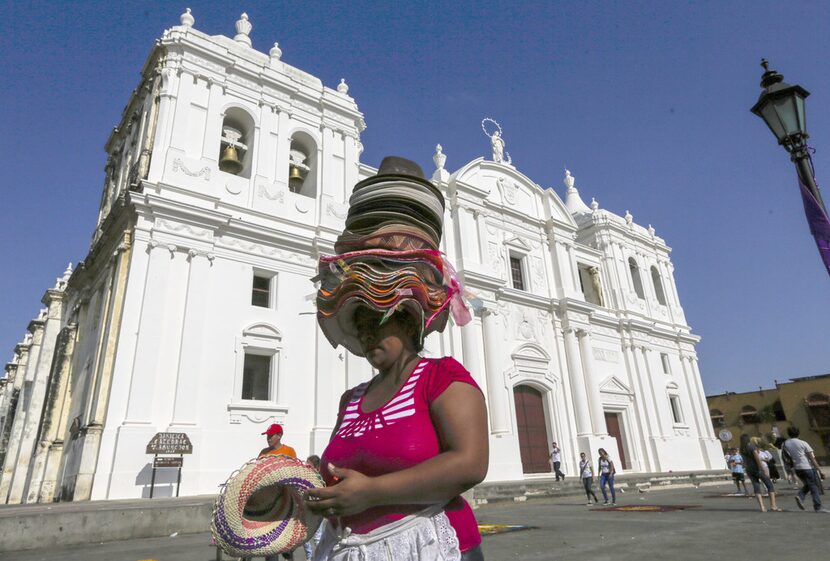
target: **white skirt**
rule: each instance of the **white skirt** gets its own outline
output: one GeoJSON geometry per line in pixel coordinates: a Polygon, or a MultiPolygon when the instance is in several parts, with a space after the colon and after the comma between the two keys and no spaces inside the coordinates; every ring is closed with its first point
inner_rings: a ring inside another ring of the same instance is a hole
{"type": "Polygon", "coordinates": [[[443,505],[433,505],[421,511],[389,524],[380,527],[365,534],[353,534],[350,528],[335,529],[326,519],[323,523],[323,535],[314,553],[313,561],[460,561],[461,557],[458,540],[455,531],[443,510],[443,505]]]}

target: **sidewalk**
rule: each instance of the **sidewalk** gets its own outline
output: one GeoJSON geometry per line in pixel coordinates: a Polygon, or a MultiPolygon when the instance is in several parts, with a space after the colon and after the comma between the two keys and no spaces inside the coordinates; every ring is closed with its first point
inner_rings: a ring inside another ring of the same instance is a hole
{"type": "MultiPolygon", "coordinates": [[[[193,497],[74,502],[24,505],[0,505],[0,550],[22,550],[42,547],[44,542],[56,542],[67,545],[168,536],[173,533],[184,534],[205,532],[208,528],[215,496],[204,495],[193,497]]],[[[579,478],[567,477],[565,481],[556,482],[553,477],[543,476],[519,482],[487,483],[480,485],[465,495],[474,507],[505,501],[518,502],[539,498],[582,496],[584,492],[579,478]]],[[[727,471],[700,473],[621,474],[616,477],[617,487],[624,492],[642,489],[694,487],[721,483],[729,479],[727,471]]]]}
{"type": "MultiPolygon", "coordinates": [[[[761,514],[754,499],[732,496],[733,484],[698,487],[663,487],[662,491],[629,492],[617,495],[617,502],[624,510],[610,511],[599,507],[586,507],[583,497],[564,497],[496,502],[479,507],[475,513],[481,524],[526,525],[533,528],[509,533],[483,536],[482,548],[487,561],[519,560],[524,561],[639,561],[656,558],[687,561],[722,558],[727,550],[730,561],[750,561],[799,558],[820,558],[827,547],[827,536],[830,531],[830,516],[799,511],[793,499],[795,490],[784,484],[779,490],[780,504],[787,512],[761,514]]],[[[43,542],[38,550],[0,553],[0,561],[213,561],[216,551],[209,546],[209,533],[68,546],[59,541],[43,542]]],[[[295,554],[296,561],[305,559],[301,550],[295,554]]]]}

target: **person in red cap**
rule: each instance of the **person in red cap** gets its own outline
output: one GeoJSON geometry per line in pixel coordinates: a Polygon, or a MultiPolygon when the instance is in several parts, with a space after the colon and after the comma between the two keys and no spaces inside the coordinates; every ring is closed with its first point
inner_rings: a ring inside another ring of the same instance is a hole
{"type": "Polygon", "coordinates": [[[283,427],[279,424],[275,423],[270,425],[266,431],[261,434],[266,435],[267,439],[268,447],[261,450],[258,457],[261,457],[267,455],[286,455],[296,459],[297,456],[295,450],[291,447],[281,443],[281,439],[283,435],[283,427]]]}

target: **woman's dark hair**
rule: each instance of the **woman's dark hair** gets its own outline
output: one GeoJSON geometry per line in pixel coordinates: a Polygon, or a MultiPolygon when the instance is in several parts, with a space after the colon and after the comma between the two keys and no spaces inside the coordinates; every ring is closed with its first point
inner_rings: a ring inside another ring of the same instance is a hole
{"type": "Polygon", "coordinates": [[[739,451],[742,456],[746,457],[748,454],[747,448],[750,443],[751,438],[749,434],[742,434],[740,438],[740,446],[739,451]]]}
{"type": "Polygon", "coordinates": [[[412,347],[416,353],[420,353],[423,349],[423,342],[419,336],[419,327],[414,316],[405,310],[401,309],[394,312],[390,320],[395,320],[407,331],[412,347]]]}

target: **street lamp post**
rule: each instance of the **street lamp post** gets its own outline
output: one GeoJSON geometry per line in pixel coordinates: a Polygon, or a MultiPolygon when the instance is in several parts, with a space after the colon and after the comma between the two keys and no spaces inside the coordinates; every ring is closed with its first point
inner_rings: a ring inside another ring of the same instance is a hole
{"type": "Polygon", "coordinates": [[[762,65],[765,71],[761,80],[762,93],[750,111],[764,120],[779,142],[790,154],[801,180],[826,212],[823,201],[814,177],[806,140],[809,136],[806,130],[806,122],[805,99],[811,94],[799,85],[789,85],[783,81],[783,76],[774,70],[770,70],[767,59],[762,59],[762,65]]]}
{"type": "Polygon", "coordinates": [[[762,118],[784,148],[790,155],[791,161],[795,164],[801,186],[801,192],[808,224],[828,273],[830,273],[830,221],[814,176],[810,150],[807,143],[805,99],[811,94],[799,85],[789,85],[783,81],[783,76],[774,70],[770,70],[767,59],[761,59],[764,70],[760,84],[763,90],[757,102],[751,109],[752,113],[762,118]]]}

